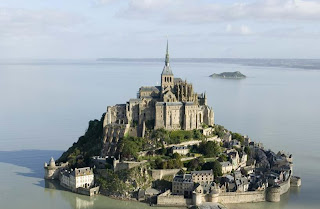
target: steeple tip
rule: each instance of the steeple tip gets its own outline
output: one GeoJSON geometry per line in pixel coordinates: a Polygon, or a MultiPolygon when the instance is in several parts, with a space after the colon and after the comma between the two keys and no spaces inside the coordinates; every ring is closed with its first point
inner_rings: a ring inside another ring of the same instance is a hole
{"type": "Polygon", "coordinates": [[[167,37],[167,42],[166,51],[165,64],[167,66],[169,66],[169,58],[168,45],[168,39],[167,37]]]}

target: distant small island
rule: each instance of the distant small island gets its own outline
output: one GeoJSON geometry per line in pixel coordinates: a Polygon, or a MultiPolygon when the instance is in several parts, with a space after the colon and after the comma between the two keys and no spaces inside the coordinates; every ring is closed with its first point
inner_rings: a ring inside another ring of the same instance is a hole
{"type": "Polygon", "coordinates": [[[246,76],[240,72],[238,71],[234,71],[236,72],[225,72],[218,74],[215,73],[209,76],[209,77],[216,78],[231,79],[242,79],[246,78],[246,76]]]}

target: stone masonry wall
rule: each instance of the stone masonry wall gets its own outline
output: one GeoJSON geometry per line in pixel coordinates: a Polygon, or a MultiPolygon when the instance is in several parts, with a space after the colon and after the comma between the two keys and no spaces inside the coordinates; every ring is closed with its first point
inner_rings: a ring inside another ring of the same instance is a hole
{"type": "Polygon", "coordinates": [[[221,203],[243,203],[256,202],[260,202],[265,201],[265,191],[256,191],[252,192],[232,192],[220,193],[219,196],[219,200],[217,200],[221,203]]]}
{"type": "Polygon", "coordinates": [[[161,180],[164,176],[173,175],[177,174],[180,170],[181,169],[154,169],[152,170],[151,171],[151,175],[153,179],[157,180],[161,180]]]}

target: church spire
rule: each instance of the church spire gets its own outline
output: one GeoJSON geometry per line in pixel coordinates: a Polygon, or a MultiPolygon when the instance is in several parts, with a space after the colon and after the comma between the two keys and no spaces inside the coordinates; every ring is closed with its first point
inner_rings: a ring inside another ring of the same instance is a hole
{"type": "Polygon", "coordinates": [[[162,72],[162,75],[173,75],[173,74],[170,67],[169,59],[168,44],[168,38],[167,40],[166,52],[165,61],[165,65],[162,72]]]}
{"type": "Polygon", "coordinates": [[[168,38],[167,40],[167,44],[166,51],[165,64],[167,66],[169,66],[169,58],[168,45],[168,38]]]}

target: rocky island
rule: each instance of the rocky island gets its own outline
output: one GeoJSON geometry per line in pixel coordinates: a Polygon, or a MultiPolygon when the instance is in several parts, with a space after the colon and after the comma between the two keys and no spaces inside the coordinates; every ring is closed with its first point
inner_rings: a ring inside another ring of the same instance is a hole
{"type": "Polygon", "coordinates": [[[210,77],[215,78],[230,79],[242,79],[246,78],[246,76],[240,72],[238,71],[234,71],[236,72],[225,72],[218,74],[215,73],[209,76],[210,77]]]}
{"type": "Polygon", "coordinates": [[[49,162],[44,164],[45,174],[45,180],[58,180],[62,186],[74,192],[86,195],[93,195],[100,194],[122,199],[134,199],[148,203],[163,206],[200,206],[205,203],[216,204],[258,202],[264,201],[275,202],[280,201],[281,195],[287,192],[291,186],[300,186],[302,179],[293,176],[293,155],[281,151],[277,152],[265,149],[262,143],[258,143],[252,140],[247,136],[234,132],[214,123],[214,111],[207,103],[207,97],[205,93],[198,94],[194,92],[192,84],[174,76],[170,66],[168,48],[167,44],[165,63],[161,76],[161,86],[144,86],[140,88],[137,98],[131,99],[125,103],[107,107],[100,120],[91,120],[85,134],[75,143],[55,162],[53,158],[49,162]]]}

